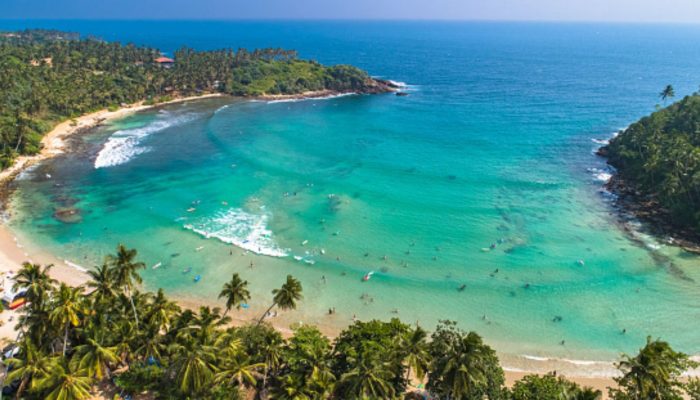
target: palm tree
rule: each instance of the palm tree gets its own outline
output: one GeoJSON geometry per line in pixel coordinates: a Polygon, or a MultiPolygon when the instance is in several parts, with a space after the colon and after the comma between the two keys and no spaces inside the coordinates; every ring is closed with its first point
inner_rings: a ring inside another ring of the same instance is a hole
{"type": "Polygon", "coordinates": [[[264,388],[267,384],[267,379],[270,371],[276,371],[279,367],[282,361],[282,349],[283,342],[277,337],[269,337],[261,347],[261,350],[264,354],[264,363],[263,386],[264,388]]]}
{"type": "Polygon", "coordinates": [[[81,286],[73,288],[69,287],[65,283],[61,283],[60,287],[53,301],[52,310],[49,315],[50,320],[57,325],[63,326],[64,333],[62,354],[65,356],[68,339],[68,333],[70,325],[77,327],[80,323],[79,316],[83,309],[80,296],[83,289],[81,286]]]}
{"type": "Polygon", "coordinates": [[[90,279],[87,283],[87,287],[94,289],[87,295],[91,296],[95,296],[96,303],[100,303],[104,301],[108,301],[116,297],[115,286],[112,272],[109,265],[103,263],[101,266],[97,267],[93,270],[88,271],[90,279]]]}
{"type": "Polygon", "coordinates": [[[32,304],[32,308],[40,308],[47,296],[46,295],[53,287],[56,282],[56,280],[49,277],[49,272],[53,265],[48,265],[42,268],[40,264],[34,264],[25,262],[15,276],[14,290],[21,289],[27,289],[26,296],[28,302],[32,304]]]}
{"type": "Polygon", "coordinates": [[[55,361],[51,373],[39,379],[37,383],[37,388],[50,391],[44,400],[82,400],[91,398],[90,390],[92,381],[87,375],[85,370],[71,368],[68,362],[64,357],[59,360],[55,361]]]}
{"type": "MultiPolygon", "coordinates": [[[[646,345],[635,358],[624,354],[622,361],[617,365],[623,376],[614,379],[629,398],[657,400],[681,398],[679,390],[683,385],[679,378],[688,368],[696,366],[685,354],[674,351],[668,343],[648,337],[646,345]]],[[[619,394],[620,390],[613,389],[610,397],[617,398],[613,394],[619,394]]]]}
{"type": "Polygon", "coordinates": [[[147,313],[147,318],[150,323],[158,327],[159,330],[165,330],[169,329],[173,317],[180,311],[180,307],[175,303],[170,301],[166,298],[162,288],[159,288],[157,294],[151,297],[151,301],[147,313]]]}
{"type": "Polygon", "coordinates": [[[241,279],[238,273],[234,273],[230,281],[225,283],[219,295],[219,298],[226,297],[226,310],[224,313],[224,317],[234,307],[238,310],[240,309],[242,304],[248,301],[251,297],[249,291],[247,290],[248,282],[241,279]]]}
{"type": "Polygon", "coordinates": [[[446,356],[444,367],[441,373],[449,387],[450,397],[456,400],[464,399],[468,398],[477,387],[487,384],[487,372],[485,368],[487,364],[484,360],[483,346],[480,338],[475,332],[469,332],[466,336],[462,337],[457,344],[457,348],[452,349],[446,356]]]}
{"type": "Polygon", "coordinates": [[[234,340],[228,345],[224,351],[222,366],[221,370],[215,375],[215,381],[219,383],[235,383],[241,386],[248,387],[256,386],[257,382],[254,375],[256,371],[264,367],[264,363],[252,363],[250,357],[241,350],[240,341],[234,340]]]}
{"type": "Polygon", "coordinates": [[[71,360],[71,367],[75,370],[82,370],[86,371],[88,376],[94,378],[100,381],[105,377],[109,377],[109,365],[120,361],[116,353],[116,347],[112,347],[104,346],[94,338],[88,337],[83,344],[75,347],[75,353],[71,360]]]}
{"type": "Polygon", "coordinates": [[[193,395],[199,393],[209,385],[213,380],[216,369],[215,365],[216,355],[216,348],[208,344],[201,344],[185,331],[178,334],[178,340],[169,349],[173,359],[172,367],[175,373],[179,389],[182,393],[193,395]]]}
{"type": "Polygon", "coordinates": [[[675,95],[675,91],[672,85],[671,86],[670,84],[665,87],[663,91],[659,93],[659,97],[664,101],[664,104],[666,104],[666,100],[674,97],[675,95]]]}
{"type": "Polygon", "coordinates": [[[341,392],[337,394],[339,398],[360,399],[392,399],[395,395],[395,390],[389,381],[392,379],[391,367],[386,363],[383,363],[364,355],[356,364],[355,368],[342,375],[336,389],[341,392]]]}
{"type": "Polygon", "coordinates": [[[53,368],[53,361],[50,357],[43,353],[29,340],[25,339],[20,344],[22,358],[10,358],[5,361],[12,369],[7,376],[5,382],[13,382],[19,379],[21,382],[16,394],[16,398],[20,399],[30,381],[32,382],[32,387],[34,387],[39,378],[48,374],[53,368]]]}
{"type": "Polygon", "coordinates": [[[420,327],[416,327],[416,329],[402,336],[399,343],[400,349],[405,355],[404,360],[407,366],[406,380],[410,380],[410,374],[412,369],[418,379],[422,381],[425,377],[425,373],[430,363],[430,355],[428,351],[427,332],[420,327]]]}
{"type": "Polygon", "coordinates": [[[139,269],[144,269],[146,265],[142,262],[136,262],[137,251],[134,249],[128,249],[122,244],[118,244],[116,255],[111,255],[107,256],[107,262],[111,267],[115,284],[124,288],[125,294],[129,297],[134,315],[135,321],[138,327],[138,317],[131,293],[133,289],[134,283],[138,284],[142,283],[142,279],[138,272],[139,269]]]}
{"type": "Polygon", "coordinates": [[[282,310],[295,309],[297,303],[302,297],[302,286],[300,282],[290,275],[288,275],[286,281],[280,289],[274,289],[272,292],[273,296],[273,302],[272,304],[261,317],[258,322],[258,326],[275,306],[277,306],[282,310]]]}

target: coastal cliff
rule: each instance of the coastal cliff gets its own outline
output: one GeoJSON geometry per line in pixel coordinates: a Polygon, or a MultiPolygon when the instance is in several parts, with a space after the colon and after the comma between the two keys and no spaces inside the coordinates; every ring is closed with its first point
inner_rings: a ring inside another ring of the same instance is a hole
{"type": "Polygon", "coordinates": [[[692,250],[697,249],[700,242],[700,95],[692,95],[635,122],[599,150],[598,154],[607,158],[609,164],[616,168],[617,172],[608,184],[608,188],[618,196],[618,205],[649,224],[657,234],[672,235],[675,241],[692,250]]]}

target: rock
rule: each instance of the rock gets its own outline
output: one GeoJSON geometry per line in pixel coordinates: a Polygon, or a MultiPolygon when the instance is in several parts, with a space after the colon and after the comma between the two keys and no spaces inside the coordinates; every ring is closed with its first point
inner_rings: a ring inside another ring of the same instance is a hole
{"type": "Polygon", "coordinates": [[[57,220],[63,223],[70,224],[78,223],[82,221],[82,217],[79,209],[70,207],[65,208],[59,208],[54,212],[53,217],[57,220]]]}
{"type": "Polygon", "coordinates": [[[396,96],[402,97],[409,96],[409,93],[405,92],[396,92],[396,96]]]}

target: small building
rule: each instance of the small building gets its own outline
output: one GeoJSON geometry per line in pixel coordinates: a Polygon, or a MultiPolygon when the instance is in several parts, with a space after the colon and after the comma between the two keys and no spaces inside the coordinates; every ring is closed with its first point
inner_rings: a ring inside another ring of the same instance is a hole
{"type": "Polygon", "coordinates": [[[156,63],[162,67],[169,68],[173,66],[175,61],[173,59],[166,57],[162,56],[160,57],[159,57],[154,60],[155,62],[156,63]]]}

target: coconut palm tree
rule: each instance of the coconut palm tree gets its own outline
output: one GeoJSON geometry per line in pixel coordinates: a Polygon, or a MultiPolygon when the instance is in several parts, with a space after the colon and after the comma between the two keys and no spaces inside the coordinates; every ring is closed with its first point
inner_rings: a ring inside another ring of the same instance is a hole
{"type": "Polygon", "coordinates": [[[166,330],[170,327],[172,320],[176,314],[180,311],[180,307],[175,303],[168,300],[163,291],[160,287],[155,295],[149,296],[150,300],[146,314],[148,322],[158,327],[159,330],[166,330]]]}
{"type": "Polygon", "coordinates": [[[53,359],[42,352],[28,339],[24,339],[20,344],[21,352],[21,358],[10,358],[5,361],[11,369],[5,380],[7,382],[13,382],[19,379],[20,385],[17,390],[16,397],[18,399],[22,398],[22,395],[27,388],[27,385],[31,382],[30,388],[34,388],[39,378],[48,374],[53,368],[53,359]]]}
{"type": "Polygon", "coordinates": [[[230,281],[225,283],[219,295],[219,298],[226,298],[226,310],[224,313],[224,317],[234,307],[238,310],[240,310],[242,304],[250,300],[251,296],[247,288],[248,282],[241,279],[238,273],[234,273],[230,281]]]}
{"type": "Polygon", "coordinates": [[[288,275],[285,283],[278,289],[274,289],[272,292],[273,296],[273,303],[265,312],[258,321],[258,326],[275,306],[276,306],[283,310],[292,309],[296,309],[297,302],[302,298],[302,286],[300,282],[291,275],[288,275]]]}
{"type": "Polygon", "coordinates": [[[175,374],[179,389],[183,394],[194,395],[200,393],[213,381],[215,375],[216,369],[215,363],[216,359],[216,348],[209,344],[202,344],[185,330],[178,335],[177,342],[170,346],[169,351],[173,359],[172,368],[175,374]]]}
{"type": "Polygon", "coordinates": [[[94,269],[87,272],[90,278],[86,285],[89,288],[94,289],[87,295],[93,296],[97,304],[114,299],[116,295],[114,277],[109,265],[105,263],[94,269]]]}
{"type": "Polygon", "coordinates": [[[116,364],[119,360],[116,351],[116,347],[105,346],[93,337],[86,337],[84,344],[75,347],[75,352],[70,362],[73,370],[84,370],[90,378],[95,378],[99,381],[106,377],[109,378],[110,374],[110,364],[116,364]]]}
{"type": "Polygon", "coordinates": [[[420,327],[416,327],[416,329],[404,335],[400,338],[399,346],[400,350],[404,355],[404,361],[407,365],[406,378],[409,381],[412,370],[417,378],[422,381],[424,379],[426,371],[430,363],[430,355],[428,349],[427,336],[427,332],[420,327]]]}
{"type": "Polygon", "coordinates": [[[657,400],[668,399],[680,399],[683,385],[680,379],[682,373],[691,367],[697,366],[685,354],[674,351],[668,343],[648,337],[646,345],[635,357],[624,355],[618,366],[623,375],[615,380],[621,390],[614,389],[610,391],[612,399],[624,389],[625,398],[657,400]]]}
{"type": "Polygon", "coordinates": [[[445,355],[444,366],[441,373],[449,390],[450,398],[457,400],[463,399],[467,399],[478,387],[482,387],[487,384],[487,376],[484,347],[479,336],[475,332],[470,332],[465,336],[461,337],[454,348],[445,355]]]}
{"type": "Polygon", "coordinates": [[[395,390],[389,381],[392,379],[391,368],[385,363],[374,359],[368,355],[363,355],[359,361],[355,363],[355,367],[348,372],[342,375],[336,387],[336,394],[338,398],[370,400],[371,399],[390,399],[395,397],[395,390]]]}
{"type": "Polygon", "coordinates": [[[26,297],[33,309],[40,308],[43,304],[47,297],[47,293],[52,289],[56,282],[55,279],[50,278],[49,273],[53,265],[51,264],[44,267],[38,264],[34,264],[25,262],[15,276],[14,290],[23,289],[27,289],[26,297]]]}
{"type": "Polygon", "coordinates": [[[664,101],[664,104],[666,104],[667,99],[673,98],[675,95],[675,91],[672,85],[671,86],[670,84],[665,87],[663,91],[659,93],[659,97],[664,101]]]}
{"type": "Polygon", "coordinates": [[[276,371],[279,367],[282,361],[283,341],[275,336],[273,337],[268,337],[264,344],[261,347],[261,351],[264,355],[263,387],[267,386],[267,381],[270,371],[276,371]]]}
{"type": "Polygon", "coordinates": [[[91,398],[90,390],[92,381],[87,375],[85,370],[71,368],[67,360],[63,356],[59,360],[55,361],[51,372],[38,380],[36,388],[50,392],[46,395],[45,400],[83,400],[91,398]]]}
{"type": "Polygon", "coordinates": [[[80,323],[80,315],[83,311],[83,307],[81,294],[84,289],[80,286],[72,288],[62,282],[52,302],[52,309],[49,315],[50,320],[55,324],[63,327],[64,334],[63,341],[63,347],[62,354],[65,356],[67,346],[69,326],[77,327],[80,323]]]}
{"type": "Polygon", "coordinates": [[[241,351],[239,345],[234,344],[226,349],[222,358],[221,369],[215,376],[215,382],[220,383],[235,384],[246,387],[251,387],[257,384],[255,377],[256,372],[264,367],[265,363],[253,363],[248,355],[241,351]]]}
{"type": "Polygon", "coordinates": [[[138,270],[146,268],[145,263],[135,261],[137,254],[136,249],[128,249],[122,244],[118,244],[116,255],[108,255],[106,260],[112,271],[114,281],[116,285],[124,288],[124,292],[128,296],[131,303],[135,321],[138,327],[138,315],[134,303],[132,294],[134,283],[139,284],[143,282],[138,270]]]}

